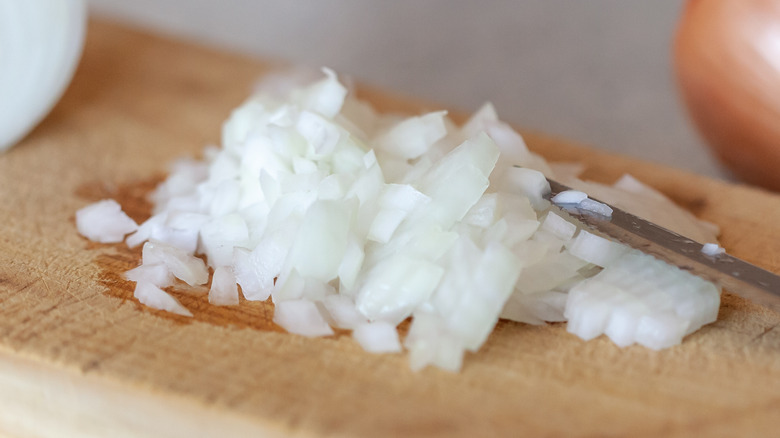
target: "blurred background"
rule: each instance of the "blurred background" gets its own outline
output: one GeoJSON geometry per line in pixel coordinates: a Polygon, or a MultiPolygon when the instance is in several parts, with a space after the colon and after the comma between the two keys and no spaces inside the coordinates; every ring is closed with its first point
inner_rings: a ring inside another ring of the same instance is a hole
{"type": "Polygon", "coordinates": [[[93,13],[161,32],[257,56],[287,60],[313,67],[327,66],[368,83],[470,112],[489,99],[495,104],[502,119],[522,127],[547,132],[596,147],[723,179],[731,179],[710,155],[685,113],[673,76],[671,43],[684,1],[680,0],[527,0],[523,1],[417,0],[373,1],[339,0],[316,1],[226,0],[90,0],[93,13]]]}

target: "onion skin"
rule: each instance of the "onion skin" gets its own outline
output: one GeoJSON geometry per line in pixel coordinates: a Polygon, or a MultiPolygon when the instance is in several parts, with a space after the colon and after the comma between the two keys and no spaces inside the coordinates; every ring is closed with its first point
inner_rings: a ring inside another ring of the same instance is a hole
{"type": "Polygon", "coordinates": [[[744,181],[780,192],[780,0],[691,0],[685,7],[675,40],[674,51],[676,73],[683,98],[697,127],[719,159],[744,181]]]}

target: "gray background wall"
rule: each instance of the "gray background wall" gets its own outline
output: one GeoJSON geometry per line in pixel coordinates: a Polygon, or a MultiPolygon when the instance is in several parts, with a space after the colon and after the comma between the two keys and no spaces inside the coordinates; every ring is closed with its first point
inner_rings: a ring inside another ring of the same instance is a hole
{"type": "Polygon", "coordinates": [[[729,178],[712,159],[689,122],[678,97],[671,65],[671,41],[684,0],[527,0],[523,1],[415,0],[376,1],[336,0],[267,1],[263,0],[90,0],[93,12],[160,31],[251,54],[284,59],[315,67],[326,66],[373,84],[442,103],[446,106],[471,111],[487,100],[493,101],[503,119],[519,125],[574,139],[598,147],[720,178],[729,178]]]}

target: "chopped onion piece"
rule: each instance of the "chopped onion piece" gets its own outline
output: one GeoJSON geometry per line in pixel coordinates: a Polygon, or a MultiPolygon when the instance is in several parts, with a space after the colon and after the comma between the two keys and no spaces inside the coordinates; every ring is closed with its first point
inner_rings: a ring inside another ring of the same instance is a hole
{"type": "Polygon", "coordinates": [[[192,256],[188,254],[183,250],[161,242],[149,241],[144,244],[142,256],[144,264],[164,264],[176,278],[179,278],[191,286],[200,285],[207,283],[209,274],[204,262],[200,259],[192,256]]]}
{"type": "Polygon", "coordinates": [[[301,91],[299,98],[303,107],[315,112],[319,113],[326,117],[334,117],[341,109],[348,91],[338,80],[334,72],[324,67],[323,71],[327,77],[318,82],[301,91]]]}
{"type": "Polygon", "coordinates": [[[206,254],[209,264],[214,267],[227,266],[232,262],[234,248],[245,244],[249,237],[249,231],[246,222],[240,214],[232,213],[231,214],[223,215],[209,221],[201,226],[200,233],[201,252],[206,254]]]}
{"type": "Polygon", "coordinates": [[[363,246],[355,236],[350,236],[347,241],[347,245],[344,252],[344,255],[338,268],[338,275],[341,287],[341,293],[349,293],[354,290],[364,261],[365,255],[363,246]]]}
{"type": "Polygon", "coordinates": [[[397,331],[394,325],[386,322],[377,322],[362,324],[355,327],[352,336],[361,346],[365,350],[372,353],[388,353],[399,352],[402,350],[397,331]]]}
{"type": "Polygon", "coordinates": [[[413,322],[404,344],[409,351],[410,368],[415,371],[423,368],[428,365],[434,365],[442,369],[450,371],[458,371],[461,367],[465,350],[459,341],[452,335],[447,332],[441,319],[436,315],[426,312],[417,312],[414,316],[413,322]]]}
{"type": "Polygon", "coordinates": [[[717,243],[705,243],[702,247],[701,252],[709,256],[716,256],[722,254],[726,252],[724,248],[720,247],[717,243]]]}
{"type": "Polygon", "coordinates": [[[613,212],[612,208],[605,204],[589,198],[585,198],[577,206],[579,209],[591,212],[607,218],[611,217],[613,212]]]}
{"type": "Polygon", "coordinates": [[[358,311],[354,302],[351,297],[345,295],[337,294],[325,297],[323,304],[326,310],[336,326],[343,329],[353,329],[358,326],[368,323],[368,319],[358,311]]]}
{"type": "Polygon", "coordinates": [[[487,102],[480,107],[462,127],[463,134],[468,138],[472,137],[481,132],[486,131],[487,127],[498,121],[498,115],[493,103],[487,102]]]}
{"type": "Polygon", "coordinates": [[[568,221],[552,211],[549,211],[541,225],[541,230],[549,232],[561,240],[569,240],[574,236],[577,230],[577,226],[573,223],[568,221]]]}
{"type": "Polygon", "coordinates": [[[543,198],[551,192],[550,184],[542,172],[529,168],[511,167],[506,170],[505,179],[502,185],[505,190],[518,192],[527,197],[536,210],[545,210],[550,202],[543,198]]]}
{"type": "Polygon", "coordinates": [[[618,345],[625,346],[636,342],[652,349],[666,348],[679,343],[684,336],[715,320],[718,312],[720,292],[716,286],[697,277],[636,250],[631,250],[593,277],[583,281],[570,290],[564,315],[569,319],[567,330],[587,340],[605,333],[618,345]]]}
{"type": "Polygon", "coordinates": [[[330,336],[334,333],[320,313],[316,306],[313,302],[306,300],[291,300],[277,303],[275,308],[273,321],[289,332],[308,337],[330,336]]]}
{"type": "Polygon", "coordinates": [[[407,217],[410,212],[419,207],[430,202],[430,198],[417,190],[409,184],[386,184],[378,200],[379,211],[377,212],[368,232],[368,239],[379,242],[387,242],[391,237],[402,221],[407,217]]]}
{"type": "Polygon", "coordinates": [[[411,315],[414,309],[429,298],[435,289],[445,272],[441,266],[422,259],[400,255],[383,260],[367,273],[365,282],[358,293],[356,302],[358,310],[370,320],[383,320],[399,322],[411,315]]]}
{"type": "Polygon", "coordinates": [[[174,297],[153,284],[143,281],[139,281],[134,291],[134,296],[143,304],[153,308],[166,311],[184,316],[193,317],[192,313],[178,302],[174,297]]]}
{"type": "Polygon", "coordinates": [[[516,293],[512,295],[505,306],[500,316],[503,318],[534,325],[540,325],[546,322],[559,322],[566,321],[564,314],[565,307],[568,296],[567,292],[549,291],[529,294],[521,293],[516,293]]]}
{"type": "Polygon", "coordinates": [[[138,230],[134,233],[127,237],[126,242],[129,247],[134,247],[148,240],[156,240],[184,250],[193,255],[197,249],[199,229],[202,221],[208,220],[208,217],[204,215],[198,215],[201,220],[194,223],[189,223],[183,216],[196,214],[174,211],[169,214],[166,212],[153,216],[139,226],[138,230]]]}
{"type": "Polygon", "coordinates": [[[418,210],[418,217],[422,216],[440,222],[444,228],[452,226],[456,221],[461,220],[473,205],[478,201],[489,185],[488,177],[498,159],[499,151],[494,142],[487,136],[483,134],[473,139],[468,140],[449,153],[436,163],[429,173],[425,174],[417,184],[418,189],[430,198],[431,202],[427,203],[424,208],[418,210]]]}
{"type": "Polygon", "coordinates": [[[378,148],[405,159],[412,159],[417,158],[427,152],[431,145],[445,136],[447,132],[444,123],[445,110],[416,117],[406,119],[394,126],[375,140],[378,148]]]}
{"type": "Polygon", "coordinates": [[[599,266],[605,267],[619,258],[627,252],[628,248],[620,244],[588,232],[584,230],[581,230],[568,249],[569,253],[581,259],[599,266]]]}
{"type": "Polygon", "coordinates": [[[515,288],[522,293],[527,294],[537,293],[555,289],[574,279],[578,278],[580,269],[586,266],[587,262],[568,253],[564,252],[546,256],[541,261],[528,267],[516,283],[515,288]]]}
{"type": "Polygon", "coordinates": [[[208,297],[209,303],[222,306],[239,305],[239,298],[236,280],[234,275],[230,268],[225,266],[219,266],[214,271],[212,278],[212,282],[208,297]]]}
{"type": "Polygon", "coordinates": [[[170,286],[175,283],[175,278],[166,265],[162,263],[158,263],[154,264],[143,264],[124,273],[124,277],[128,280],[136,282],[143,282],[150,283],[158,287],[162,288],[170,286]]]}
{"type": "Polygon", "coordinates": [[[464,348],[475,352],[484,342],[497,321],[502,308],[509,297],[520,274],[519,262],[512,252],[500,243],[492,242],[483,251],[466,238],[459,241],[451,256],[448,272],[432,300],[435,307],[442,315],[449,333],[453,334],[464,348]]]}
{"type": "Polygon", "coordinates": [[[346,251],[352,212],[353,203],[321,200],[316,202],[308,209],[288,256],[292,267],[298,271],[301,275],[314,278],[324,282],[329,281],[337,277],[341,261],[346,251]]]}
{"type": "MultiPolygon", "coordinates": [[[[317,154],[328,154],[333,152],[341,138],[341,129],[335,124],[312,112],[305,111],[300,114],[297,125],[298,131],[309,143],[317,154]]],[[[312,161],[308,161],[298,158],[298,163],[306,163],[311,167],[307,168],[309,172],[316,170],[316,166],[312,161]]],[[[299,166],[293,166],[297,173],[305,173],[299,166]]]]}
{"type": "Polygon", "coordinates": [[[557,194],[551,199],[553,203],[558,204],[578,204],[589,197],[587,194],[581,191],[573,190],[565,190],[557,194]]]}
{"type": "Polygon", "coordinates": [[[167,218],[167,213],[158,213],[145,221],[140,225],[134,233],[129,235],[126,240],[127,245],[132,248],[137,246],[152,238],[156,228],[163,226],[163,225],[167,218]]]}
{"type": "Polygon", "coordinates": [[[122,211],[121,207],[114,199],[106,199],[87,206],[77,211],[76,216],[76,223],[78,231],[84,236],[93,241],[103,243],[114,243],[121,242],[126,234],[136,231],[139,226],[122,211]]]}
{"type": "Polygon", "coordinates": [[[274,280],[280,273],[294,237],[294,227],[289,228],[282,228],[274,232],[265,235],[251,252],[240,248],[234,248],[233,263],[233,268],[238,282],[241,286],[244,297],[248,300],[257,301],[264,301],[269,297],[274,285],[274,280]]]}
{"type": "Polygon", "coordinates": [[[483,195],[477,203],[472,207],[464,218],[463,223],[472,225],[483,228],[488,228],[494,224],[499,213],[498,208],[498,195],[493,193],[483,195]]]}

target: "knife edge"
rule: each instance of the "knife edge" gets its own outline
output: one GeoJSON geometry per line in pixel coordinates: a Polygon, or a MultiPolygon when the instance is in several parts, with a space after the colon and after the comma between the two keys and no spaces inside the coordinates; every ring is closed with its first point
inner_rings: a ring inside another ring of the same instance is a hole
{"type": "MultiPolygon", "coordinates": [[[[735,257],[725,253],[712,256],[702,252],[703,244],[662,227],[595,198],[589,197],[608,206],[613,210],[610,217],[604,216],[579,208],[574,204],[552,204],[583,224],[587,229],[605,237],[609,237],[721,286],[729,291],[780,313],[780,276],[735,257]]],[[[551,191],[545,198],[549,200],[560,192],[574,189],[548,178],[551,191]]]]}

